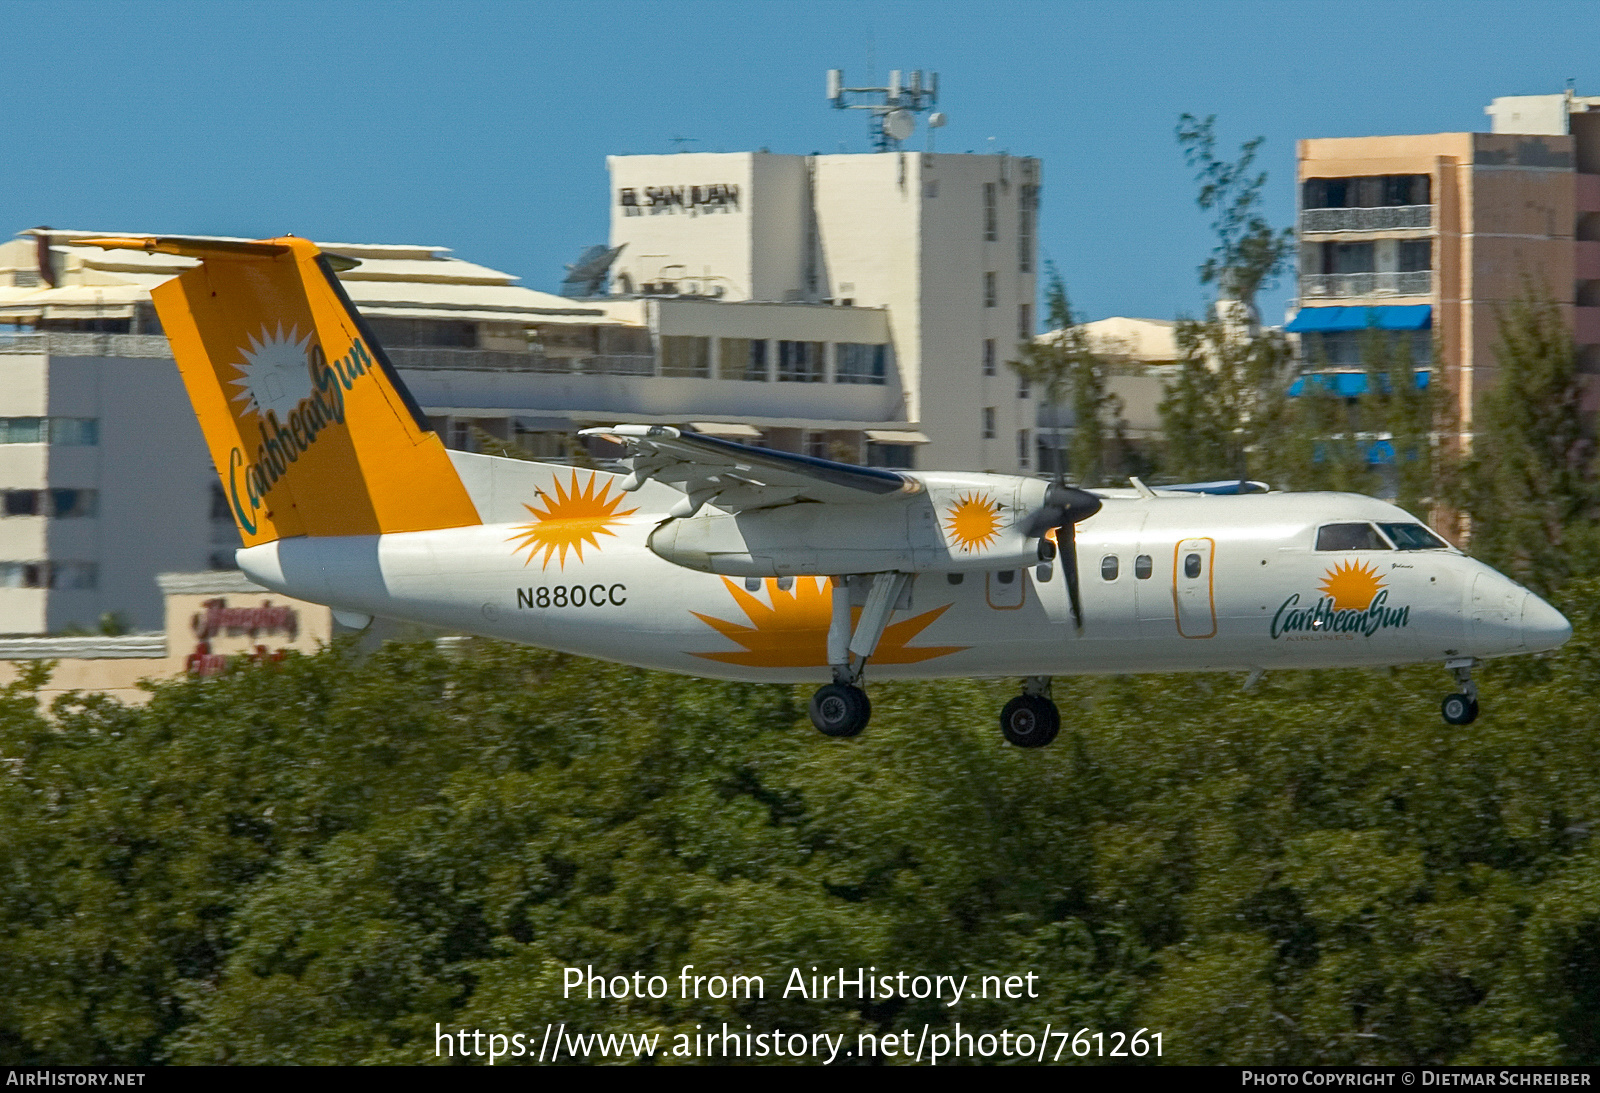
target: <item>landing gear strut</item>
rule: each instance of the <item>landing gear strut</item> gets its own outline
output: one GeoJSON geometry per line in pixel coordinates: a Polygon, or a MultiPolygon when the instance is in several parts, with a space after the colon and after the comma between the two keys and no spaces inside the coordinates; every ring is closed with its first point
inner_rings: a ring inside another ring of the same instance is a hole
{"type": "Polygon", "coordinates": [[[828,658],[834,681],[818,689],[811,699],[808,712],[814,726],[825,735],[836,737],[852,737],[861,733],[870,719],[871,707],[868,697],[860,685],[866,662],[875,650],[892,614],[910,582],[910,575],[890,572],[873,574],[865,605],[852,630],[851,622],[850,581],[864,578],[832,577],[832,609],[828,640],[828,658]]]}
{"type": "Polygon", "coordinates": [[[1000,715],[1000,725],[1004,738],[1015,746],[1029,748],[1042,747],[1052,742],[1059,732],[1060,718],[1058,709],[1050,697],[1051,683],[1049,677],[1028,677],[1024,682],[1024,693],[1015,697],[1006,704],[1000,715]]]}
{"type": "Polygon", "coordinates": [[[1442,701],[1441,712],[1444,720],[1451,725],[1466,725],[1476,720],[1479,710],[1477,686],[1470,675],[1477,662],[1471,658],[1465,659],[1448,661],[1446,666],[1451,672],[1461,689],[1459,693],[1450,694],[1442,701]]]}

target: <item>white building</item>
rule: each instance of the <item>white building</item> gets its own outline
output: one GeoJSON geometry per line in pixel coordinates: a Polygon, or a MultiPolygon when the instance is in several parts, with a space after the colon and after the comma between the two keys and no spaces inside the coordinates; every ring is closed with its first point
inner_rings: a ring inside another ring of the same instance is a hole
{"type": "Polygon", "coordinates": [[[1038,160],[1005,156],[890,152],[858,155],[688,154],[611,157],[611,246],[621,248],[612,289],[621,299],[641,295],[657,300],[659,319],[642,320],[658,332],[697,340],[682,349],[706,376],[764,379],[762,388],[717,392],[713,383],[699,393],[722,407],[746,405],[744,423],[775,447],[819,450],[798,420],[814,413],[829,434],[825,446],[852,459],[892,465],[1009,471],[1031,469],[1035,462],[1034,405],[1005,363],[1035,331],[1036,223],[1041,177],[1038,160]],[[783,322],[805,327],[811,347],[777,331],[783,322]],[[752,369],[732,356],[766,353],[752,369]],[[757,301],[764,306],[743,319],[739,305],[757,301]],[[703,302],[682,310],[687,296],[703,302]]]}

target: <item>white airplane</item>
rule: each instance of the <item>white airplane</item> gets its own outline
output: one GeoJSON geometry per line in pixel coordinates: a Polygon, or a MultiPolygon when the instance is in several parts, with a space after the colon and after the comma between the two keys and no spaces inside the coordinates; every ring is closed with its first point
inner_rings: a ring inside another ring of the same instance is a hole
{"type": "Polygon", "coordinates": [[[584,431],[622,445],[632,470],[626,475],[446,450],[335,278],[341,260],[294,236],[253,242],[142,236],[81,242],[193,256],[200,264],[152,292],[245,544],[236,559],[249,578],[283,594],[328,605],[353,626],[380,615],[680,674],[769,683],[819,682],[809,715],[825,735],[855,736],[870,718],[865,678],[1024,677],[1000,718],[1005,739],[1024,748],[1048,744],[1060,728],[1050,680],[1059,675],[1320,668],[1442,662],[1460,685],[1441,707],[1447,723],[1470,724],[1479,710],[1472,669],[1481,659],[1557,649],[1571,636],[1568,621],[1541,598],[1452,547],[1403,510],[1365,496],[1325,493],[1208,495],[1203,488],[1082,490],[1034,478],[981,473],[886,471],[750,447],[668,427],[627,425],[584,431]]]}

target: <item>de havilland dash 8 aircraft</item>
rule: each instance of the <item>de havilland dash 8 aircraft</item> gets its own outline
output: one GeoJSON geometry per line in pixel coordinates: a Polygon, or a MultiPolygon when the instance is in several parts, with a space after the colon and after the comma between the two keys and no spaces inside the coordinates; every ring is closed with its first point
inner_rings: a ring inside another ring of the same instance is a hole
{"type": "Polygon", "coordinates": [[[331,606],[341,621],[358,627],[378,615],[677,673],[751,682],[818,683],[809,715],[825,735],[856,736],[871,714],[863,679],[1017,676],[1024,681],[999,718],[1005,739],[1024,748],[1048,744],[1060,727],[1049,686],[1053,675],[1291,669],[1441,662],[1458,683],[1441,708],[1447,723],[1470,724],[1479,710],[1472,669],[1481,659],[1556,649],[1571,636],[1567,619],[1539,597],[1454,548],[1405,511],[1367,496],[1325,493],[1205,493],[1202,488],[1081,489],[1029,476],[868,468],[752,447],[665,426],[625,425],[585,430],[625,449],[627,474],[447,451],[342,289],[334,270],[353,264],[295,236],[244,242],[184,237],[82,238],[83,243],[191,256],[200,263],[152,292],[243,541],[236,561],[249,578],[279,593],[331,606]]]}

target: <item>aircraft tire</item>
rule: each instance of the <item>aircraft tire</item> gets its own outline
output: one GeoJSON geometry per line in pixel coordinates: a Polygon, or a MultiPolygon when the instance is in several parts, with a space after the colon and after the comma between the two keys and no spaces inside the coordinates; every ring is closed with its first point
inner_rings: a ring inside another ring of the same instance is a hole
{"type": "Polygon", "coordinates": [[[1465,694],[1458,693],[1449,695],[1444,699],[1441,708],[1441,714],[1446,722],[1453,725],[1467,725],[1475,721],[1479,713],[1478,701],[1465,694]]]}
{"type": "Polygon", "coordinates": [[[838,738],[854,737],[862,732],[870,719],[871,707],[867,694],[859,687],[843,684],[829,684],[817,689],[809,704],[809,716],[814,726],[825,735],[838,738]]]}
{"type": "Polygon", "coordinates": [[[1054,702],[1042,695],[1024,694],[1011,699],[1004,707],[1000,716],[1001,730],[1006,741],[1018,747],[1035,748],[1046,746],[1056,738],[1060,727],[1060,714],[1054,702]]]}

